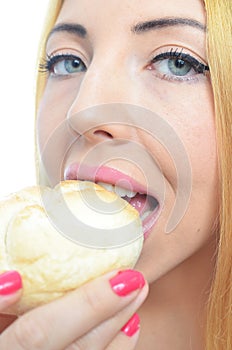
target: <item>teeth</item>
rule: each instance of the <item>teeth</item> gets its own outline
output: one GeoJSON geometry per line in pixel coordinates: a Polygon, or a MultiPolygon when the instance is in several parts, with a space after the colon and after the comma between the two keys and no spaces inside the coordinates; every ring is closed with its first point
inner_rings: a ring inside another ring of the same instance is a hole
{"type": "Polygon", "coordinates": [[[97,184],[109,191],[112,192],[114,192],[114,186],[111,184],[106,183],[102,182],[98,182],[97,184]]]}
{"type": "Polygon", "coordinates": [[[124,189],[120,187],[116,186],[115,187],[115,193],[119,196],[121,197],[125,197],[127,194],[127,190],[124,189]]]}
{"type": "Polygon", "coordinates": [[[130,198],[133,198],[136,194],[137,192],[130,191],[126,189],[122,188],[118,186],[115,186],[115,193],[121,197],[125,197],[126,196],[130,198]]]}
{"type": "MultiPolygon", "coordinates": [[[[118,186],[114,186],[114,185],[102,182],[97,182],[98,185],[111,192],[115,192],[118,196],[122,197],[126,197],[133,198],[137,193],[137,192],[130,191],[126,189],[122,188],[118,186]]],[[[150,209],[153,209],[151,210],[146,210],[142,215],[141,213],[140,218],[143,222],[153,211],[155,207],[156,208],[158,204],[157,200],[155,199],[150,199],[150,209]]],[[[140,194],[144,194],[145,193],[140,193],[139,191],[140,194]]]]}
{"type": "Polygon", "coordinates": [[[101,186],[107,190],[113,192],[115,192],[118,196],[123,197],[128,196],[126,197],[132,198],[138,193],[122,188],[118,186],[115,186],[111,184],[109,184],[102,182],[98,182],[97,184],[101,186]]]}
{"type": "Polygon", "coordinates": [[[130,198],[136,197],[135,196],[137,193],[138,192],[128,191],[127,192],[126,196],[130,198]]]}
{"type": "Polygon", "coordinates": [[[149,211],[145,211],[141,216],[141,219],[142,221],[146,219],[152,212],[153,211],[147,210],[149,211]]]}

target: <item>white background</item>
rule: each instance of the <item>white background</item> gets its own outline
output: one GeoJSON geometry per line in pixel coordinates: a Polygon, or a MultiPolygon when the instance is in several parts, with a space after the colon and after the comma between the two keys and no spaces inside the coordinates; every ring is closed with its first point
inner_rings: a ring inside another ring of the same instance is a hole
{"type": "Polygon", "coordinates": [[[1,86],[0,93],[1,94],[0,113],[1,122],[0,127],[0,197],[16,191],[22,188],[36,183],[35,179],[34,160],[34,104],[35,82],[35,65],[37,54],[39,40],[46,11],[48,0],[24,0],[20,1],[14,0],[12,1],[1,1],[0,6],[0,82],[1,86]]]}

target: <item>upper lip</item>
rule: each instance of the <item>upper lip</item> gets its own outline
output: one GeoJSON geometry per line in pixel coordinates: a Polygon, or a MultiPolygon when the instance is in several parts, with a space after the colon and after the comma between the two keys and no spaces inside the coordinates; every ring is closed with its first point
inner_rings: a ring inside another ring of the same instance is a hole
{"type": "Polygon", "coordinates": [[[102,182],[114,185],[117,185],[118,181],[118,186],[126,189],[127,190],[148,195],[153,197],[159,202],[158,195],[150,188],[148,183],[146,186],[141,184],[129,176],[122,172],[114,168],[109,167],[105,166],[89,166],[85,164],[73,163],[65,168],[64,176],[64,180],[85,180],[95,182],[102,182]]]}

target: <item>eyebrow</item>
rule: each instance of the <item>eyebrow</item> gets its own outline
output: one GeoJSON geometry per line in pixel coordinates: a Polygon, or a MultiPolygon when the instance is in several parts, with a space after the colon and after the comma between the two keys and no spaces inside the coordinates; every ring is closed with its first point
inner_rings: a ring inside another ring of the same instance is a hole
{"type": "MultiPolygon", "coordinates": [[[[138,23],[131,28],[131,31],[136,34],[141,34],[153,30],[157,30],[168,27],[179,26],[188,26],[196,28],[201,30],[205,32],[206,28],[203,24],[196,20],[188,18],[171,17],[167,17],[138,23]]],[[[69,33],[74,34],[81,38],[85,38],[87,35],[87,29],[83,26],[79,24],[66,23],[62,23],[56,25],[51,31],[48,36],[48,40],[53,33],[61,32],[65,32],[69,33]]]]}
{"type": "Polygon", "coordinates": [[[136,34],[140,34],[151,30],[157,30],[168,27],[179,26],[188,26],[196,28],[201,30],[205,32],[206,31],[206,27],[200,22],[196,20],[188,18],[170,17],[165,18],[157,19],[139,23],[132,27],[132,32],[136,34]]]}
{"type": "Polygon", "coordinates": [[[55,33],[60,32],[65,32],[77,35],[78,36],[81,38],[85,38],[87,35],[87,31],[84,26],[83,26],[79,24],[66,23],[63,23],[56,25],[51,31],[48,36],[48,38],[55,33]]]}

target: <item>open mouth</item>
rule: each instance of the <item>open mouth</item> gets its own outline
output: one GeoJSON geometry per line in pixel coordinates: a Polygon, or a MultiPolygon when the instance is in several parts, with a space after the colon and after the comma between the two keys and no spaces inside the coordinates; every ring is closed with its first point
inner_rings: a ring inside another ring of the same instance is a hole
{"type": "Polygon", "coordinates": [[[101,186],[107,190],[111,192],[114,192],[123,199],[125,200],[139,212],[140,217],[143,222],[146,218],[156,210],[159,204],[157,200],[153,197],[149,195],[144,193],[136,192],[111,184],[102,182],[97,182],[97,184],[101,186]]]}
{"type": "Polygon", "coordinates": [[[106,167],[101,167],[96,170],[95,168],[86,166],[80,171],[79,165],[75,164],[67,168],[65,172],[64,179],[67,180],[73,180],[90,181],[94,182],[102,187],[108,191],[114,192],[123,199],[125,200],[138,211],[142,222],[144,237],[147,238],[151,230],[155,224],[158,218],[160,210],[160,205],[157,199],[152,195],[147,193],[145,189],[135,181],[131,178],[124,174],[114,169],[106,167]],[[123,186],[120,186],[122,182],[123,186]]]}

